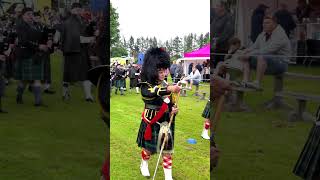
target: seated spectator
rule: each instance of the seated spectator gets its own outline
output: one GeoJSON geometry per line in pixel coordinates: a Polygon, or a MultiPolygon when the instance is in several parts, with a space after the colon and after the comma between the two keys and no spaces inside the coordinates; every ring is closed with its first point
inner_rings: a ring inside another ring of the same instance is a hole
{"type": "Polygon", "coordinates": [[[192,70],[192,72],[188,75],[190,76],[184,77],[186,78],[182,79],[186,81],[186,87],[191,90],[192,89],[192,85],[199,85],[199,84],[201,80],[201,75],[199,71],[196,67],[197,66],[193,65],[192,70]],[[190,87],[188,87],[188,85],[190,82],[190,87]]]}
{"type": "Polygon", "coordinates": [[[243,52],[244,56],[243,55],[241,59],[243,66],[243,85],[249,87],[257,89],[261,89],[261,82],[265,73],[273,75],[281,74],[287,71],[289,58],[285,56],[291,56],[291,47],[289,39],[284,30],[281,26],[277,24],[277,21],[275,17],[265,16],[263,23],[263,31],[258,37],[254,44],[243,52]],[[257,72],[256,79],[254,82],[249,82],[250,72],[250,68],[255,68],[257,72]]]}

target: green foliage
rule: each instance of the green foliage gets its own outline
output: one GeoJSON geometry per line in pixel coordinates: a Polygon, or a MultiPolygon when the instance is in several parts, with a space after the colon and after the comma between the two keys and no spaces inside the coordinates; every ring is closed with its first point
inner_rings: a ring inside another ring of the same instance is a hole
{"type": "Polygon", "coordinates": [[[128,54],[127,50],[121,45],[120,46],[112,47],[111,50],[111,57],[116,57],[127,56],[128,54]]]}
{"type": "Polygon", "coordinates": [[[119,20],[118,21],[119,17],[119,16],[116,10],[112,5],[110,2],[110,41],[111,47],[114,47],[118,42],[119,44],[120,39],[119,20]]]}

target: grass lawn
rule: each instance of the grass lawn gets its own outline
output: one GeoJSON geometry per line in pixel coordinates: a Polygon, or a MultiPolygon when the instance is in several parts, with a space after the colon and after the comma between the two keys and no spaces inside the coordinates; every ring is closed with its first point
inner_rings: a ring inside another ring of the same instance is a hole
{"type": "Polygon", "coordinates": [[[102,120],[99,119],[99,108],[97,103],[91,104],[84,101],[81,85],[72,86],[71,101],[68,103],[63,102],[61,96],[61,55],[55,54],[52,59],[53,87],[58,92],[54,95],[43,95],[43,99],[48,108],[37,108],[33,106],[34,101],[32,93],[25,91],[23,105],[17,105],[15,102],[16,90],[16,83],[13,83],[7,87],[6,96],[3,100],[4,107],[10,114],[0,114],[0,180],[16,180],[20,179],[35,180],[45,179],[49,180],[92,179],[99,179],[100,175],[100,169],[104,160],[105,155],[104,151],[106,143],[106,127],[102,120]]]}
{"type": "MultiPolygon", "coordinates": [[[[175,151],[173,157],[173,178],[179,180],[192,179],[210,179],[209,166],[209,141],[201,138],[201,134],[203,126],[203,119],[201,115],[207,101],[205,100],[199,100],[199,98],[192,95],[190,91],[188,91],[188,97],[180,97],[179,104],[180,111],[176,118],[175,141],[175,151]],[[197,144],[192,145],[187,143],[188,138],[196,138],[197,144]]],[[[114,90],[111,99],[111,141],[110,145],[111,163],[111,179],[145,179],[140,173],[141,153],[141,149],[137,147],[136,140],[138,131],[141,121],[141,113],[143,110],[144,105],[140,94],[136,95],[134,91],[131,94],[128,90],[125,96],[115,95],[114,90]]],[[[149,170],[152,177],[155,168],[158,155],[152,155],[149,165],[149,170]]],[[[164,179],[162,166],[159,166],[156,179],[164,179]]],[[[209,93],[209,86],[200,87],[209,93]]]]}
{"type": "MultiPolygon", "coordinates": [[[[232,113],[226,112],[222,113],[221,120],[217,131],[216,140],[219,147],[222,152],[220,160],[212,179],[219,180],[268,180],[272,179],[277,180],[297,180],[301,179],[293,175],[292,171],[302,149],[310,130],[312,123],[308,122],[287,122],[288,112],[279,110],[265,111],[260,104],[272,98],[273,82],[273,78],[267,75],[262,86],[266,89],[262,92],[257,92],[245,94],[245,101],[254,111],[250,113],[232,113]]],[[[320,84],[311,81],[297,80],[285,80],[285,89],[293,91],[306,92],[313,94],[320,94],[320,84]]],[[[291,66],[288,71],[293,72],[320,75],[320,67],[310,68],[291,66]]],[[[307,105],[308,111],[314,115],[319,104],[308,102],[307,105]]],[[[286,99],[287,102],[293,105],[297,105],[294,99],[286,99]]]]}

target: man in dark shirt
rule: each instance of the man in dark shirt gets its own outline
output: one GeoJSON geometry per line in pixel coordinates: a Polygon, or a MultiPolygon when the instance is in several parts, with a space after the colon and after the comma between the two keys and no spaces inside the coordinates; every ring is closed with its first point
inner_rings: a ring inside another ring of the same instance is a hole
{"type": "MultiPolygon", "coordinates": [[[[226,3],[222,2],[218,2],[220,3],[217,3],[214,9],[214,15],[212,21],[210,25],[211,33],[212,40],[211,44],[216,44],[211,46],[211,52],[215,53],[219,53],[226,54],[228,50],[228,42],[230,38],[234,35],[234,27],[233,20],[231,16],[228,12],[226,3]]],[[[213,55],[212,59],[214,63],[210,63],[214,67],[210,68],[213,70],[219,62],[224,60],[224,56],[222,55],[213,55]]]]}
{"type": "Polygon", "coordinates": [[[290,12],[288,11],[287,6],[286,4],[282,3],[280,4],[280,8],[275,14],[276,19],[277,17],[278,23],[278,24],[282,26],[282,27],[285,31],[288,37],[290,37],[290,33],[296,28],[296,25],[292,16],[290,12]]]}

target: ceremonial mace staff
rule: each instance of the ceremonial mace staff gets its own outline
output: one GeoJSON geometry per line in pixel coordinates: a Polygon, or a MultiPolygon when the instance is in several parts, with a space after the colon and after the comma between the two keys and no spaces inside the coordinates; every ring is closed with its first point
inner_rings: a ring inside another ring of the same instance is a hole
{"type": "MultiPolygon", "coordinates": [[[[165,133],[162,145],[161,144],[161,148],[157,162],[157,164],[154,172],[153,179],[154,180],[156,175],[160,159],[165,145],[167,140],[168,140],[168,131],[169,131],[174,118],[175,114],[171,114],[169,123],[167,128],[167,132],[166,130],[165,133]]],[[[178,107],[178,103],[180,95],[180,91],[177,93],[173,93],[172,100],[174,102],[174,106],[177,107],[178,107]]],[[[180,84],[180,82],[179,82],[176,84],[180,84]]]]}

